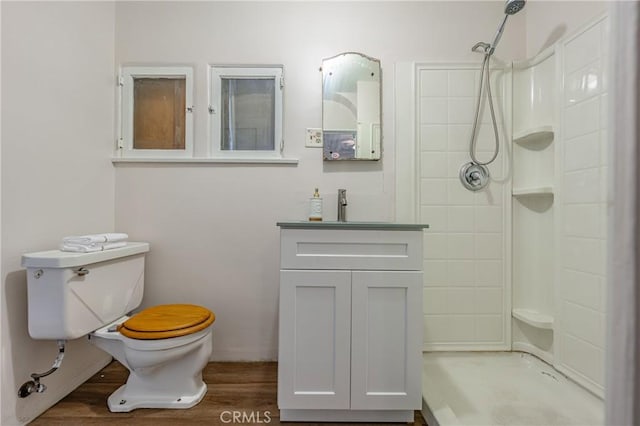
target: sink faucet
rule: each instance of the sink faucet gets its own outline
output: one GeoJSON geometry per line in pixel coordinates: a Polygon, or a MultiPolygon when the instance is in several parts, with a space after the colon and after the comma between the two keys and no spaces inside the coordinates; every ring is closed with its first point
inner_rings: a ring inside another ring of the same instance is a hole
{"type": "Polygon", "coordinates": [[[346,189],[338,189],[338,206],[337,221],[340,222],[346,222],[346,210],[347,204],[346,193],[346,189]]]}

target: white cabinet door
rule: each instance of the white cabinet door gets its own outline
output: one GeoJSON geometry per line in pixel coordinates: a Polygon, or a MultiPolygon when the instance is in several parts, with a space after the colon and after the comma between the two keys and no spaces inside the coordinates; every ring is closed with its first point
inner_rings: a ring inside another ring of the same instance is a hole
{"type": "Polygon", "coordinates": [[[422,272],[408,271],[352,271],[352,328],[351,409],[389,409],[393,410],[420,409],[421,403],[422,280],[422,272]]]}
{"type": "Polygon", "coordinates": [[[280,288],[278,405],[280,409],[348,409],[350,405],[350,350],[351,328],[351,271],[281,270],[280,288]]]}

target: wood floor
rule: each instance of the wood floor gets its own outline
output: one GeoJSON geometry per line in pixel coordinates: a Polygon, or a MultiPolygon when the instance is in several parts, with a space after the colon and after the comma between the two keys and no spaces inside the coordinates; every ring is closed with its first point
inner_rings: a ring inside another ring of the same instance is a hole
{"type": "MultiPolygon", "coordinates": [[[[277,363],[272,362],[250,363],[209,363],[203,372],[204,380],[208,386],[208,392],[200,404],[188,410],[140,409],[127,413],[110,413],[105,402],[109,395],[125,382],[128,372],[122,365],[114,361],[81,386],[35,420],[31,425],[152,425],[156,426],[167,425],[177,426],[188,425],[233,425],[226,416],[221,419],[221,414],[226,411],[245,411],[249,416],[252,412],[261,413],[260,417],[254,417],[255,421],[251,423],[236,423],[234,424],[305,425],[309,426],[320,423],[280,423],[276,400],[277,392],[277,363]],[[270,420],[269,424],[264,414],[268,410],[270,420]]],[[[427,425],[416,410],[414,426],[427,425]]],[[[364,426],[370,424],[358,423],[352,426],[364,426]]],[[[371,424],[380,426],[381,423],[371,424]]],[[[349,424],[339,423],[344,426],[349,424]]]]}

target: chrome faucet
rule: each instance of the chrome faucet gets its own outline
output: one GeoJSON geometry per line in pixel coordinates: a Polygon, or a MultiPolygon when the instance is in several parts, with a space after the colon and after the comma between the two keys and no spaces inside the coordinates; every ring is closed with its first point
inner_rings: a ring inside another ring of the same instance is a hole
{"type": "Polygon", "coordinates": [[[346,189],[338,189],[338,206],[337,221],[340,222],[346,222],[346,212],[347,202],[346,193],[346,189]]]}

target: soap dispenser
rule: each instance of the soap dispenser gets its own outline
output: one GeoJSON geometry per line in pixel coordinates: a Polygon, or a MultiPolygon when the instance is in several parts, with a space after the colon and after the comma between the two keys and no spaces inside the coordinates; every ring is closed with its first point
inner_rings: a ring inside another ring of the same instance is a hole
{"type": "Polygon", "coordinates": [[[312,198],[309,199],[309,221],[322,221],[322,199],[319,193],[318,188],[316,188],[312,198]]]}

